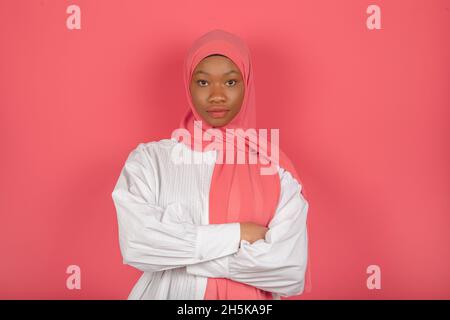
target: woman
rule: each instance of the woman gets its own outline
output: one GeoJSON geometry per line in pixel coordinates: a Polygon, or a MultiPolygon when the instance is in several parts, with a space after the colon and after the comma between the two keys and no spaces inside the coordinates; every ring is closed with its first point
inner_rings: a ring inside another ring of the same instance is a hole
{"type": "Polygon", "coordinates": [[[269,153],[276,144],[253,139],[251,129],[255,127],[255,98],[250,53],[244,42],[237,36],[222,30],[212,30],[195,41],[184,61],[184,83],[190,108],[180,122],[180,128],[171,138],[139,144],[128,156],[112,195],[118,218],[120,247],[124,262],[144,272],[127,299],[275,299],[301,294],[305,287],[305,273],[308,263],[308,240],[306,222],[309,205],[302,193],[302,185],[292,164],[282,151],[269,153]],[[240,152],[248,158],[253,154],[264,160],[258,162],[244,161],[238,156],[240,152]],[[276,169],[273,173],[262,172],[269,165],[276,169]],[[202,161],[184,161],[196,158],[202,161]],[[180,129],[185,133],[181,140],[180,129]]]}

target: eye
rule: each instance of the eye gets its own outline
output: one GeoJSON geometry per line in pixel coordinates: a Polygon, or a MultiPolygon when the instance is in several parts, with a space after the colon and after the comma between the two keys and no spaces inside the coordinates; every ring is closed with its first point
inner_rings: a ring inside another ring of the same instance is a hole
{"type": "Polygon", "coordinates": [[[200,86],[204,86],[199,83],[201,82],[208,82],[205,80],[198,80],[197,82],[200,86]]]}
{"type": "Polygon", "coordinates": [[[234,81],[235,85],[237,82],[237,80],[230,80],[226,82],[229,83],[230,81],[234,81]]]}

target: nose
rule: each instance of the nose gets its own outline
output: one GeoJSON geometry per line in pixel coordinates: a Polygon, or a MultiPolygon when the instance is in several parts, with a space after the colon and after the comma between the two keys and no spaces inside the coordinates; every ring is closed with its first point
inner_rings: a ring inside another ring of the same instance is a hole
{"type": "Polygon", "coordinates": [[[225,100],[226,102],[226,96],[223,91],[219,86],[213,86],[213,88],[208,100],[209,100],[210,103],[223,103],[225,100]]]}
{"type": "Polygon", "coordinates": [[[209,103],[215,104],[216,103],[223,103],[227,100],[226,99],[223,95],[216,95],[212,96],[209,100],[209,103]]]}

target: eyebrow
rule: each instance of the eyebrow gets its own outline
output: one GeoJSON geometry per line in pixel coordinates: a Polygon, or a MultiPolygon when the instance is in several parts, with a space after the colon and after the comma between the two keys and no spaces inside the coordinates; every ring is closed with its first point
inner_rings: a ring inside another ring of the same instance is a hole
{"type": "MultiPolygon", "coordinates": [[[[226,75],[233,73],[239,74],[240,73],[235,70],[231,70],[223,74],[226,75]]],[[[208,75],[210,74],[202,70],[199,70],[194,73],[194,74],[198,74],[202,73],[208,75]]]]}

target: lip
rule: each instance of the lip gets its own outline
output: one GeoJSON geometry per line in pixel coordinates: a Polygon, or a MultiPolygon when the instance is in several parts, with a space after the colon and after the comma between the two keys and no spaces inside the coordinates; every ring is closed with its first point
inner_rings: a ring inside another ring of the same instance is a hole
{"type": "Polygon", "coordinates": [[[228,107],[224,106],[210,106],[206,110],[211,117],[216,119],[225,117],[230,110],[228,107]]]}
{"type": "Polygon", "coordinates": [[[230,110],[225,110],[223,111],[208,111],[208,114],[213,118],[224,118],[228,112],[230,110]]]}
{"type": "Polygon", "coordinates": [[[210,106],[205,110],[208,112],[216,112],[229,111],[230,109],[226,106],[210,106]]]}

